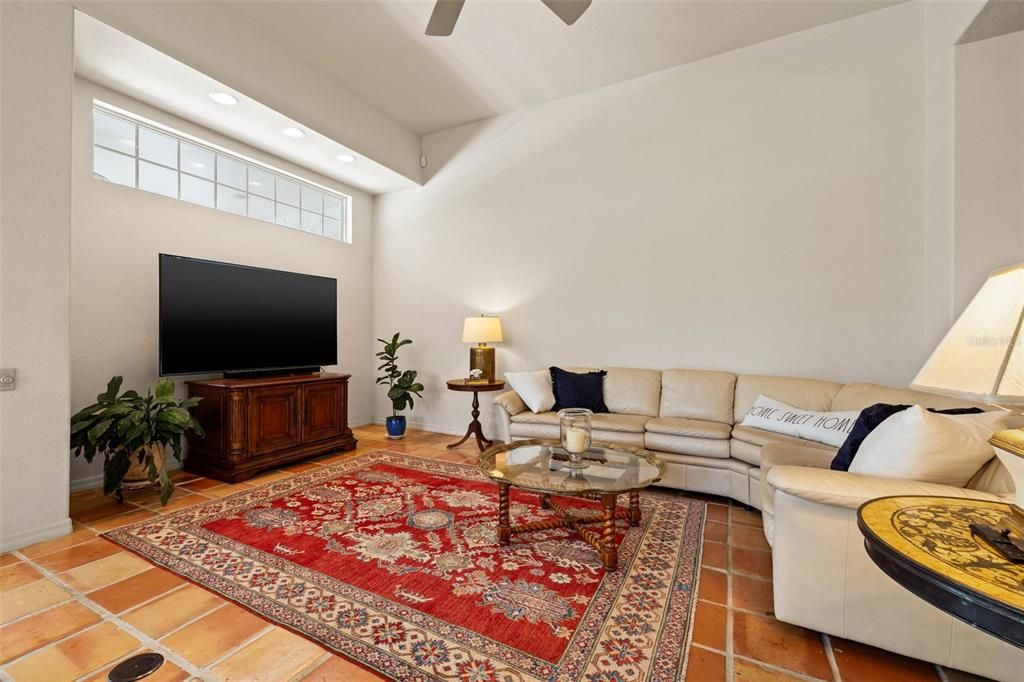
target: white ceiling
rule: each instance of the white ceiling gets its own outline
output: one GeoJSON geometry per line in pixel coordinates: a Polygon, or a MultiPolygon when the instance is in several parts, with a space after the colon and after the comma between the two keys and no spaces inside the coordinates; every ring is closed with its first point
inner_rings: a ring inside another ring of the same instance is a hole
{"type": "Polygon", "coordinates": [[[81,12],[75,12],[75,70],[77,74],[153,106],[336,180],[375,194],[407,189],[417,186],[414,182],[370,159],[254,100],[149,46],[81,12]],[[213,90],[233,93],[240,100],[234,107],[214,103],[208,96],[213,90]],[[281,134],[283,129],[292,125],[307,131],[302,139],[294,139],[281,134]],[[356,163],[343,163],[335,157],[345,153],[357,156],[356,163]]]}
{"type": "Polygon", "coordinates": [[[452,37],[430,37],[423,35],[434,0],[226,0],[223,6],[308,62],[315,64],[373,106],[416,133],[424,134],[546,102],[895,4],[903,0],[596,0],[574,26],[566,26],[538,0],[467,0],[452,37]]]}

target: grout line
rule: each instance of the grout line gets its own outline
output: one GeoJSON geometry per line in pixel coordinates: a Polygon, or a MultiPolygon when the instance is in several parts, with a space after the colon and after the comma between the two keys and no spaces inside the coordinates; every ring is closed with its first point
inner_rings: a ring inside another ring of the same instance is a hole
{"type": "Polygon", "coordinates": [[[324,665],[337,654],[329,652],[316,659],[308,666],[299,671],[292,679],[300,682],[316,672],[316,669],[324,665]]]}
{"type": "Polygon", "coordinates": [[[785,668],[756,659],[745,656],[736,656],[737,659],[748,662],[757,667],[763,668],[772,672],[776,672],[808,682],[827,682],[819,678],[797,671],[785,668]]]}
{"type": "Polygon", "coordinates": [[[310,663],[305,666],[289,679],[289,682],[299,682],[316,670],[321,665],[331,659],[331,657],[334,655],[327,651],[324,655],[315,659],[310,663]]]}
{"type": "Polygon", "coordinates": [[[260,618],[266,622],[266,626],[254,634],[205,664],[201,669],[212,673],[212,668],[229,658],[269,632],[278,625],[260,618]]]}
{"type": "Polygon", "coordinates": [[[7,662],[5,666],[25,658],[99,625],[103,622],[111,622],[121,630],[133,636],[140,642],[141,646],[159,653],[192,676],[199,674],[200,670],[186,659],[161,644],[156,640],[87,597],[83,593],[60,580],[57,575],[23,556],[20,552],[15,552],[53,582],[63,586],[69,591],[73,599],[102,617],[102,622],[78,631],[66,637],[34,650],[30,651],[18,658],[7,662]]]}
{"type": "MultiPolygon", "coordinates": [[[[69,592],[66,599],[62,601],[22,615],[9,621],[0,624],[4,628],[22,621],[34,616],[50,611],[65,605],[72,600],[72,596],[69,592]]],[[[45,577],[41,577],[38,581],[21,586],[22,587],[33,584],[41,580],[46,580],[59,586],[62,584],[49,580],[45,577]]],[[[5,591],[5,594],[10,591],[5,591]]]]}
{"type": "Polygon", "coordinates": [[[732,507],[731,502],[726,508],[726,577],[727,581],[726,608],[726,655],[725,659],[726,667],[726,680],[733,680],[735,671],[734,658],[735,654],[734,647],[734,613],[731,606],[732,600],[732,535],[731,512],[732,507]]]}
{"type": "Polygon", "coordinates": [[[829,664],[831,669],[834,682],[841,682],[841,675],[832,645],[830,636],[825,633],[821,633],[820,635],[829,664]]]}
{"type": "MultiPolygon", "coordinates": [[[[98,533],[89,538],[61,548],[37,556],[36,559],[45,557],[60,551],[65,551],[74,547],[77,547],[88,542],[90,542],[98,538],[98,533]]],[[[86,525],[76,521],[72,523],[77,523],[94,532],[94,530],[86,525]]],[[[66,536],[59,536],[62,537],[66,537],[71,535],[81,529],[74,529],[66,536]]],[[[9,554],[15,554],[21,551],[19,550],[12,550],[9,554]]]]}

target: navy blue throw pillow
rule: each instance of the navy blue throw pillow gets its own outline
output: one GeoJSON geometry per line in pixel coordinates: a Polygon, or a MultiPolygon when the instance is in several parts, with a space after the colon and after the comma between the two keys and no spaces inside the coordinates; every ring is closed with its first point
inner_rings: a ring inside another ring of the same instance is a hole
{"type": "MultiPolygon", "coordinates": [[[[909,409],[910,405],[895,405],[880,403],[869,406],[862,410],[849,435],[837,453],[830,466],[831,470],[848,471],[865,438],[878,426],[889,417],[904,410],[909,409]]],[[[984,412],[978,408],[956,408],[941,410],[929,408],[930,412],[941,414],[952,415],[974,414],[984,412]]]]}
{"type": "Polygon", "coordinates": [[[555,404],[552,410],[557,411],[566,408],[583,408],[588,409],[595,413],[607,413],[608,410],[603,399],[603,381],[607,372],[603,370],[580,374],[567,371],[557,367],[550,367],[555,404]]]}

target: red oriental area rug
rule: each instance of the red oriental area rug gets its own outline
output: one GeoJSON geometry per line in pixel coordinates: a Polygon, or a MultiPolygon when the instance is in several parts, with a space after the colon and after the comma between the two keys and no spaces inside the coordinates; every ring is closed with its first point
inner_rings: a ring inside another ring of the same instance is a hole
{"type": "MultiPolygon", "coordinates": [[[[515,536],[510,547],[499,547],[496,537],[497,487],[473,466],[376,451],[231,496],[107,533],[106,537],[170,570],[383,675],[402,680],[442,679],[469,682],[547,680],[591,682],[672,681],[683,678],[697,584],[704,513],[703,502],[668,496],[641,495],[642,522],[636,529],[622,521],[618,571],[606,574],[595,551],[571,530],[561,528],[515,536]]],[[[511,510],[514,524],[543,519],[554,513],[539,507],[537,495],[512,489],[511,510]]]]}

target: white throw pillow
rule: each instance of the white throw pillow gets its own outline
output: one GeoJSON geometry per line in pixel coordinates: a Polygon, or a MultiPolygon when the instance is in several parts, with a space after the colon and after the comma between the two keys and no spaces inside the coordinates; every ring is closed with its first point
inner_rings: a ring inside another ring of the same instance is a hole
{"type": "Polygon", "coordinates": [[[859,416],[860,411],[821,412],[794,407],[760,394],[742,421],[742,425],[831,445],[838,448],[844,443],[859,416]]]}
{"type": "Polygon", "coordinates": [[[540,371],[507,373],[505,377],[513,391],[514,390],[533,413],[549,412],[555,404],[555,399],[552,386],[550,370],[538,370],[540,371]]]}
{"type": "Polygon", "coordinates": [[[965,415],[945,415],[932,413],[919,405],[915,405],[888,418],[872,431],[863,442],[849,469],[850,473],[923,481],[963,487],[993,455],[993,449],[987,442],[993,433],[1008,427],[1016,421],[1011,414],[999,411],[965,415]]]}

